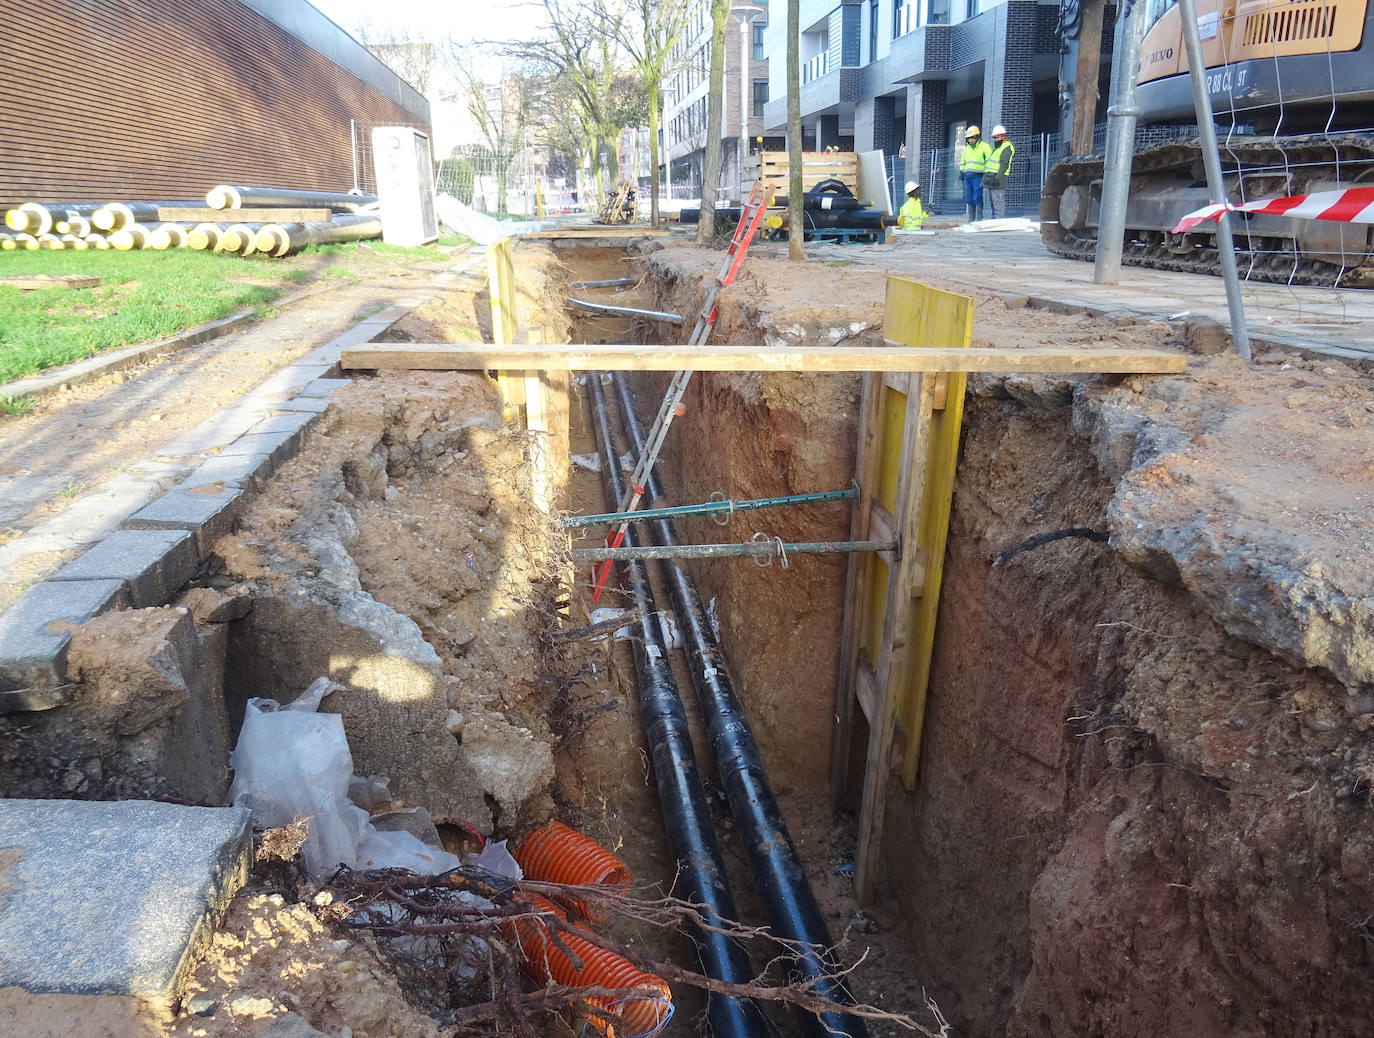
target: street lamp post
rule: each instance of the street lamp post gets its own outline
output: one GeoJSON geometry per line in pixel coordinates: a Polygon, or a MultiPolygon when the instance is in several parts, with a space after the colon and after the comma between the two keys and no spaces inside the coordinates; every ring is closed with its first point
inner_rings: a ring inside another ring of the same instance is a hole
{"type": "Polygon", "coordinates": [[[752,85],[749,75],[749,60],[752,41],[752,23],[759,15],[766,15],[767,9],[756,4],[736,4],[731,11],[731,15],[739,18],[740,32],[739,91],[740,129],[737,148],[738,197],[742,205],[745,197],[744,184],[744,167],[748,152],[749,93],[746,89],[746,84],[752,85]]]}

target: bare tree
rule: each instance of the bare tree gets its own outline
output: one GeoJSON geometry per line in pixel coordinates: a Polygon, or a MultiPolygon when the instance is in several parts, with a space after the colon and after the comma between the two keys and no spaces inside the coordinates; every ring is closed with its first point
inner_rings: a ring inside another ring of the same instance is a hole
{"type": "Polygon", "coordinates": [[[803,180],[803,159],[800,100],[799,50],[800,30],[800,0],[788,0],[787,27],[787,97],[788,127],[787,136],[789,163],[789,260],[804,261],[803,180]]]}
{"type": "Polygon", "coordinates": [[[433,42],[416,36],[408,29],[385,25],[364,14],[349,27],[350,33],[387,67],[426,97],[435,81],[436,47],[433,42]]]}
{"type": "Polygon", "coordinates": [[[459,62],[453,67],[464,91],[467,110],[492,157],[497,185],[497,212],[507,211],[507,186],[510,163],[521,150],[532,90],[527,76],[502,68],[494,83],[482,82],[469,62],[459,62]]]}
{"type": "Polygon", "coordinates": [[[621,22],[620,42],[628,54],[641,81],[646,96],[649,139],[650,192],[651,200],[651,225],[657,227],[659,220],[659,156],[658,142],[661,89],[664,78],[671,71],[674,49],[683,36],[691,17],[692,6],[679,0],[631,0],[631,17],[621,22]]]}
{"type": "Polygon", "coordinates": [[[708,93],[706,143],[702,173],[702,198],[697,235],[698,243],[706,244],[714,235],[715,202],[720,180],[721,150],[722,145],[725,50],[725,39],[730,10],[730,0],[711,0],[712,31],[710,65],[710,85],[708,93]]]}

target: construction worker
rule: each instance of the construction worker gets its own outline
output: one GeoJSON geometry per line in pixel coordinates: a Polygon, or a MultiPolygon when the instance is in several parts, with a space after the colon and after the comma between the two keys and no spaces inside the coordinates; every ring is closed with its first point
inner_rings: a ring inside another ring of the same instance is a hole
{"type": "Polygon", "coordinates": [[[898,229],[919,230],[930,215],[924,208],[920,196],[920,187],[915,181],[909,181],[905,184],[906,200],[900,210],[898,217],[898,229]]]}
{"type": "Polygon", "coordinates": [[[1015,153],[1015,146],[1008,138],[1004,126],[999,124],[993,127],[993,144],[989,152],[985,171],[982,178],[982,186],[987,198],[994,219],[1006,217],[1006,187],[1008,182],[1011,163],[1015,153]]]}
{"type": "Polygon", "coordinates": [[[981,139],[981,132],[978,126],[972,125],[965,132],[965,145],[959,158],[959,171],[963,186],[967,221],[972,222],[983,218],[983,179],[991,149],[988,144],[981,139]]]}

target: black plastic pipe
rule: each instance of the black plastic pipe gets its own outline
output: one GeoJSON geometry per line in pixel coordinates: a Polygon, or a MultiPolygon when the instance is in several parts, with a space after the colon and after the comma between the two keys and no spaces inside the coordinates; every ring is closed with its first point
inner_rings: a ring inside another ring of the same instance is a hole
{"type": "MultiPolygon", "coordinates": [[[[853,1002],[852,996],[834,975],[837,964],[826,959],[833,942],[771,788],[745,711],[733,687],[727,660],[715,637],[697,588],[681,563],[664,561],[661,565],[673,599],[693,679],[707,727],[717,771],[748,854],[754,879],[775,934],[804,944],[808,950],[796,957],[795,967],[807,979],[816,979],[814,993],[837,1002],[853,1002]]],[[[832,1038],[837,1035],[865,1038],[867,1031],[861,1018],[837,1013],[819,1016],[799,1010],[798,1016],[805,1031],[816,1038],[832,1038]]],[[[623,421],[634,453],[643,452],[643,437],[628,380],[614,374],[623,421]]],[[[654,539],[664,545],[679,543],[672,521],[660,518],[651,525],[654,539]]],[[[651,471],[647,488],[652,499],[668,503],[660,479],[651,471]]]]}
{"type": "MultiPolygon", "coordinates": [[[[720,919],[738,918],[693,751],[687,717],[673,674],[645,565],[636,561],[623,564],[639,615],[632,644],[637,679],[642,724],[649,743],[669,847],[677,863],[680,896],[706,907],[720,919]]],[[[754,976],[748,954],[740,944],[718,933],[693,928],[689,931],[702,973],[733,983],[746,983],[754,976]]],[[[707,1022],[714,1038],[768,1038],[767,1023],[754,1002],[711,993],[707,994],[707,1022]]],[[[625,493],[599,372],[591,372],[587,382],[602,465],[608,507],[618,507],[625,493]]],[[[627,534],[627,543],[637,543],[633,528],[627,534]]]]}

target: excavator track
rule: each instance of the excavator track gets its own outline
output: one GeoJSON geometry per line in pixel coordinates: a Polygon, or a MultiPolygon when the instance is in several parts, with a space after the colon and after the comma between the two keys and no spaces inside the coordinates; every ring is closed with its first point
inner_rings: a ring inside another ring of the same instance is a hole
{"type": "MultiPolygon", "coordinates": [[[[1243,181],[1246,199],[1291,195],[1374,181],[1374,137],[1357,133],[1288,137],[1234,137],[1222,142],[1222,154],[1227,197],[1240,202],[1243,181]]],[[[1205,184],[1200,146],[1197,139],[1179,139],[1134,155],[1122,263],[1136,266],[1220,276],[1214,224],[1202,224],[1185,234],[1174,234],[1166,222],[1142,220],[1138,199],[1147,189],[1157,202],[1176,189],[1180,200],[1171,215],[1173,221],[1199,206],[1181,196],[1205,184]]],[[[1273,218],[1251,221],[1237,213],[1231,220],[1242,277],[1276,283],[1374,288],[1374,254],[1368,228],[1360,225],[1329,226],[1324,233],[1339,237],[1339,255],[1315,250],[1295,236],[1298,220],[1273,218]]],[[[1082,217],[1093,183],[1103,178],[1103,160],[1097,155],[1064,160],[1052,167],[1042,190],[1040,213],[1042,241],[1052,254],[1090,262],[1095,256],[1097,227],[1082,217]],[[1070,193],[1066,222],[1059,222],[1066,193],[1070,193]]]]}

